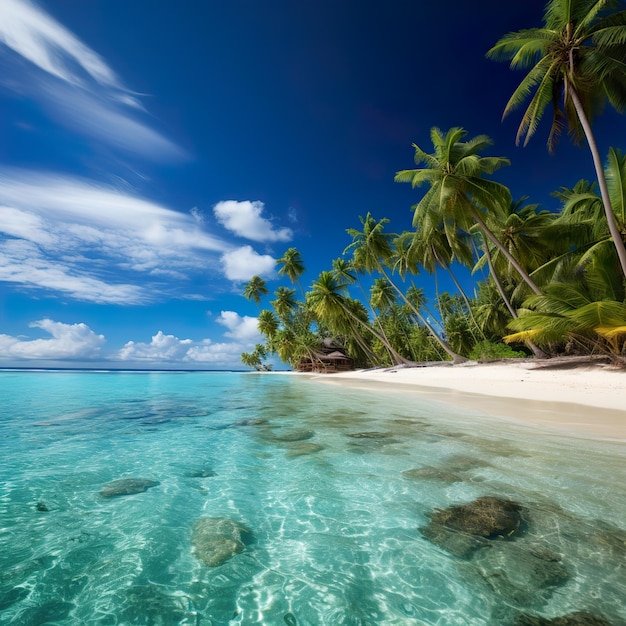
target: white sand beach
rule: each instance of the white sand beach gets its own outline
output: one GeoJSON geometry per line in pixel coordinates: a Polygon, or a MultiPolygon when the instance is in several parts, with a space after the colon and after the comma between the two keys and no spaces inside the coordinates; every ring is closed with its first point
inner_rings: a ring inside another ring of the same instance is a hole
{"type": "Polygon", "coordinates": [[[445,402],[482,410],[488,413],[592,438],[626,440],[626,371],[606,364],[564,359],[541,361],[501,362],[480,364],[473,362],[460,365],[438,364],[421,367],[392,367],[313,376],[325,382],[363,387],[385,385],[398,389],[404,387],[407,391],[427,394],[445,402]]]}

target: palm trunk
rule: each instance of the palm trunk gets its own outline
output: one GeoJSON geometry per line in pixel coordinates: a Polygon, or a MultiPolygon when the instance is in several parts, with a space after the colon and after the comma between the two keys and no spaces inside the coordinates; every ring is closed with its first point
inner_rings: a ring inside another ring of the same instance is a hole
{"type": "Polygon", "coordinates": [[[454,352],[447,343],[442,340],[438,335],[434,329],[428,322],[406,297],[402,291],[390,278],[385,272],[383,267],[379,263],[379,270],[385,278],[399,295],[402,299],[411,309],[420,321],[429,331],[433,337],[442,348],[452,359],[455,364],[466,362],[466,358],[454,352]]]}
{"type": "Polygon", "coordinates": [[[515,320],[518,316],[516,310],[513,308],[511,303],[506,294],[498,276],[493,265],[491,254],[488,248],[488,244],[485,242],[485,254],[492,279],[493,279],[497,289],[509,312],[515,320]]]}
{"type": "MultiPolygon", "coordinates": [[[[379,317],[371,303],[366,293],[362,283],[359,278],[357,273],[357,281],[359,285],[363,298],[368,304],[370,310],[372,314],[374,322],[375,322],[380,330],[380,332],[386,339],[388,344],[390,345],[389,340],[380,321],[379,317]]],[[[390,358],[393,360],[393,356],[385,343],[385,347],[389,353],[390,358]]]]}
{"type": "Polygon", "coordinates": [[[341,304],[342,309],[350,318],[358,324],[365,326],[387,349],[395,360],[397,364],[409,365],[411,362],[398,353],[390,344],[387,339],[370,326],[366,324],[351,312],[348,308],[341,304]]]}
{"type": "Polygon", "coordinates": [[[566,77],[566,85],[587,140],[591,152],[605,212],[611,236],[613,240],[617,253],[623,274],[626,278],[626,249],[612,208],[602,162],[594,136],[590,124],[576,90],[566,77]]]}
{"type": "MultiPolygon", "coordinates": [[[[517,319],[518,315],[507,296],[494,268],[490,251],[489,251],[487,242],[485,242],[485,254],[487,259],[489,270],[498,291],[511,315],[515,319],[517,319]]],[[[533,352],[536,358],[547,358],[548,356],[544,351],[531,341],[527,341],[526,344],[533,352]]]]}
{"type": "Polygon", "coordinates": [[[435,253],[435,259],[440,266],[445,268],[449,274],[465,303],[470,317],[476,328],[480,333],[485,340],[486,338],[484,333],[478,324],[474,316],[471,305],[468,298],[466,294],[455,275],[451,269],[450,266],[442,264],[435,253]]]}
{"type": "Polygon", "coordinates": [[[517,271],[522,278],[536,295],[542,295],[541,291],[531,278],[529,274],[525,271],[517,261],[502,244],[488,227],[479,212],[474,206],[470,206],[470,209],[472,216],[480,227],[486,237],[494,244],[517,271]]]}

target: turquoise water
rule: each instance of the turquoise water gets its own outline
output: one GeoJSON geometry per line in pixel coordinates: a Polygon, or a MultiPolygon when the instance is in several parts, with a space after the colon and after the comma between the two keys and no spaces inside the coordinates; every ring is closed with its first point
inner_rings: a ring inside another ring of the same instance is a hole
{"type": "Polygon", "coordinates": [[[554,617],[584,610],[617,625],[626,623],[626,445],[559,436],[445,405],[417,394],[347,389],[293,376],[224,373],[6,372],[0,373],[0,623],[23,626],[92,624],[329,626],[514,624],[523,615],[554,617]],[[523,506],[523,526],[510,540],[493,539],[468,556],[431,543],[422,532],[434,511],[489,495],[514,500],[523,506]],[[228,518],[250,530],[247,542],[219,566],[207,567],[194,547],[194,523],[204,517],[228,518]],[[99,494],[103,485],[120,478],[142,478],[159,483],[143,492],[108,498],[99,494]]]}

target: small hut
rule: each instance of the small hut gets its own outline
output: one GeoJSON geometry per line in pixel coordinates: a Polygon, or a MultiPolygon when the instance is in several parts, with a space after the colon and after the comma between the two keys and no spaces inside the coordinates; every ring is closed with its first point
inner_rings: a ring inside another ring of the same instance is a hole
{"type": "Polygon", "coordinates": [[[315,351],[310,358],[303,358],[295,369],[302,372],[329,373],[334,373],[353,370],[353,358],[345,355],[338,346],[334,345],[326,338],[319,350],[315,351]]]}

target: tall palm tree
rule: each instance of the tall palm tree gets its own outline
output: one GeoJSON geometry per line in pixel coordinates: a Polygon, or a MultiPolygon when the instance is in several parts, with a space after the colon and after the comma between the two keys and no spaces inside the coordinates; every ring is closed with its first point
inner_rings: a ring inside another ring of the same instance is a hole
{"type": "Polygon", "coordinates": [[[282,265],[278,270],[278,274],[282,276],[287,276],[293,284],[298,284],[302,293],[302,287],[300,286],[299,279],[304,272],[305,268],[300,252],[295,247],[291,247],[286,250],[282,257],[276,261],[276,265],[282,265]]]}
{"type": "MultiPolygon", "coordinates": [[[[392,240],[398,237],[394,234],[383,232],[385,224],[390,221],[386,218],[376,221],[369,212],[365,218],[359,217],[363,227],[362,231],[355,229],[347,229],[348,234],[352,236],[353,242],[344,250],[344,254],[352,252],[352,264],[355,269],[370,272],[379,271],[405,303],[410,304],[402,290],[398,287],[385,270],[385,266],[393,256],[392,240]]],[[[414,312],[422,324],[427,327],[435,339],[456,364],[467,360],[452,350],[448,344],[440,337],[428,322],[424,318],[416,308],[414,312]]]]}
{"type": "Polygon", "coordinates": [[[524,146],[535,132],[547,107],[553,104],[553,116],[548,141],[548,149],[552,152],[561,130],[566,124],[577,141],[584,135],[590,148],[607,220],[624,276],[626,276],[626,248],[617,227],[602,166],[602,162],[591,124],[593,116],[601,110],[603,104],[607,101],[620,113],[626,108],[626,13],[620,0],[549,0],[545,8],[543,27],[522,30],[505,35],[487,52],[487,56],[499,60],[510,60],[512,68],[531,68],[506,104],[504,112],[505,117],[530,97],[530,102],[522,118],[517,135],[517,144],[525,137],[524,146]]]}
{"type": "Polygon", "coordinates": [[[470,246],[468,234],[459,231],[454,243],[454,250],[452,247],[442,228],[434,230],[425,237],[422,230],[418,228],[412,233],[403,233],[400,237],[408,235],[412,237],[409,252],[428,273],[434,275],[437,295],[439,294],[437,268],[443,269],[448,273],[464,301],[466,306],[466,312],[470,317],[474,326],[482,334],[474,317],[471,303],[451,266],[454,261],[471,268],[474,264],[474,255],[470,246]]]}
{"type": "Polygon", "coordinates": [[[268,294],[268,290],[266,286],[266,281],[256,274],[248,282],[244,284],[243,295],[249,300],[254,300],[258,307],[262,296],[268,294]]]}
{"type": "Polygon", "coordinates": [[[425,167],[397,172],[395,182],[410,182],[414,188],[426,183],[431,186],[414,208],[413,226],[422,229],[425,237],[442,227],[451,245],[456,241],[458,229],[468,232],[473,225],[477,224],[483,233],[502,253],[534,292],[540,294],[540,290],[525,270],[501,243],[487,225],[483,216],[482,211],[497,211],[499,206],[506,205],[511,197],[507,187],[483,177],[509,164],[509,160],[501,157],[483,157],[478,155],[493,143],[484,134],[463,142],[468,132],[461,128],[455,127],[448,130],[445,135],[437,128],[430,129],[434,150],[433,154],[426,153],[415,144],[415,163],[425,167]]]}

